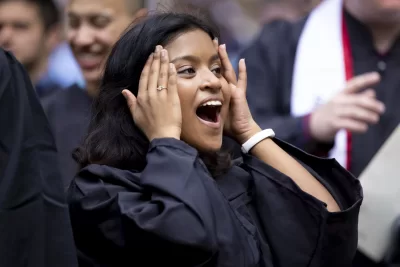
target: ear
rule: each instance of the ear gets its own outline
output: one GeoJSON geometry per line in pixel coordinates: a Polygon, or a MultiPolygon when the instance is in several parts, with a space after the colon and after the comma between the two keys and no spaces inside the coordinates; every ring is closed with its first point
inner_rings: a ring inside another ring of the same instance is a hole
{"type": "Polygon", "coordinates": [[[60,25],[56,25],[46,31],[45,42],[45,48],[48,53],[50,53],[60,44],[63,39],[62,29],[61,29],[60,25]]]}
{"type": "Polygon", "coordinates": [[[146,8],[142,8],[137,11],[136,12],[134,16],[135,19],[143,18],[147,16],[148,14],[148,9],[146,8]]]}

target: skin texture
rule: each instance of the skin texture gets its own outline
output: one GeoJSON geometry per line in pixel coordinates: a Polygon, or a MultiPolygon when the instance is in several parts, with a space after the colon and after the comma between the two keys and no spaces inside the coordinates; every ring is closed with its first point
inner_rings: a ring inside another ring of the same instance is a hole
{"type": "Polygon", "coordinates": [[[344,3],[347,9],[359,19],[365,23],[378,24],[397,24],[400,20],[400,1],[396,0],[345,0],[344,3]]]}
{"type": "Polygon", "coordinates": [[[222,144],[223,126],[227,118],[228,111],[231,94],[231,89],[222,74],[222,67],[215,44],[205,32],[197,30],[182,35],[165,47],[170,57],[171,61],[175,66],[177,73],[177,82],[178,94],[181,101],[182,119],[182,127],[181,138],[194,146],[202,150],[219,150],[222,144]],[[220,127],[215,129],[207,126],[199,120],[196,114],[197,107],[206,99],[211,97],[220,99],[223,104],[221,111],[221,123],[220,127]]]}

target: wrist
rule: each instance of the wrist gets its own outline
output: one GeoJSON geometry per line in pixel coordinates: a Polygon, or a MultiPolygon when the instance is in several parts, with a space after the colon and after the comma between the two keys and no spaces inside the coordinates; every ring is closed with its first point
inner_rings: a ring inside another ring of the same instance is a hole
{"type": "Polygon", "coordinates": [[[253,121],[249,130],[244,132],[236,137],[236,141],[241,145],[242,145],[247,141],[253,136],[259,132],[260,132],[263,130],[253,121]]]}
{"type": "Polygon", "coordinates": [[[170,130],[168,131],[164,131],[159,133],[155,133],[148,137],[148,138],[150,142],[155,139],[169,138],[173,138],[179,140],[180,140],[180,131],[174,130],[170,130]]]}

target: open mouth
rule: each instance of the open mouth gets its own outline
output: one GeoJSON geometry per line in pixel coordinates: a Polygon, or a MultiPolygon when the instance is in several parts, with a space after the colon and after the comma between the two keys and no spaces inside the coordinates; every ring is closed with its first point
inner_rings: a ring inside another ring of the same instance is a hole
{"type": "Polygon", "coordinates": [[[222,105],[221,101],[217,100],[211,100],[213,101],[208,101],[199,106],[196,110],[196,115],[202,120],[207,121],[205,122],[217,123],[219,122],[220,114],[221,109],[222,105]]]}

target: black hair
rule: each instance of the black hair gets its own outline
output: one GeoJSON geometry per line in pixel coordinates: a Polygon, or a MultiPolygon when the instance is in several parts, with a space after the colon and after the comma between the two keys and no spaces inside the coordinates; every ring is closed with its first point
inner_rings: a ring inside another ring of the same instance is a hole
{"type": "Polygon", "coordinates": [[[59,25],[61,21],[61,13],[58,7],[54,1],[55,0],[0,0],[0,5],[1,3],[12,2],[23,2],[37,6],[39,11],[39,16],[43,23],[44,28],[46,32],[47,31],[50,30],[59,25]]]}
{"type": "MultiPolygon", "coordinates": [[[[146,165],[146,155],[149,146],[149,142],[146,137],[134,123],[125,99],[120,92],[127,87],[136,97],[138,90],[138,85],[141,73],[147,59],[157,45],[165,46],[180,35],[193,30],[200,29],[209,35],[211,39],[218,37],[218,30],[197,16],[185,13],[164,12],[150,15],[138,22],[127,30],[113,48],[106,63],[105,69],[98,96],[94,102],[92,112],[92,116],[88,134],[85,139],[82,146],[75,151],[74,158],[79,163],[81,168],[89,164],[101,164],[123,169],[143,170],[146,165]]],[[[229,169],[231,162],[229,153],[217,152],[213,153],[199,153],[213,177],[217,177],[229,169]]]]}

